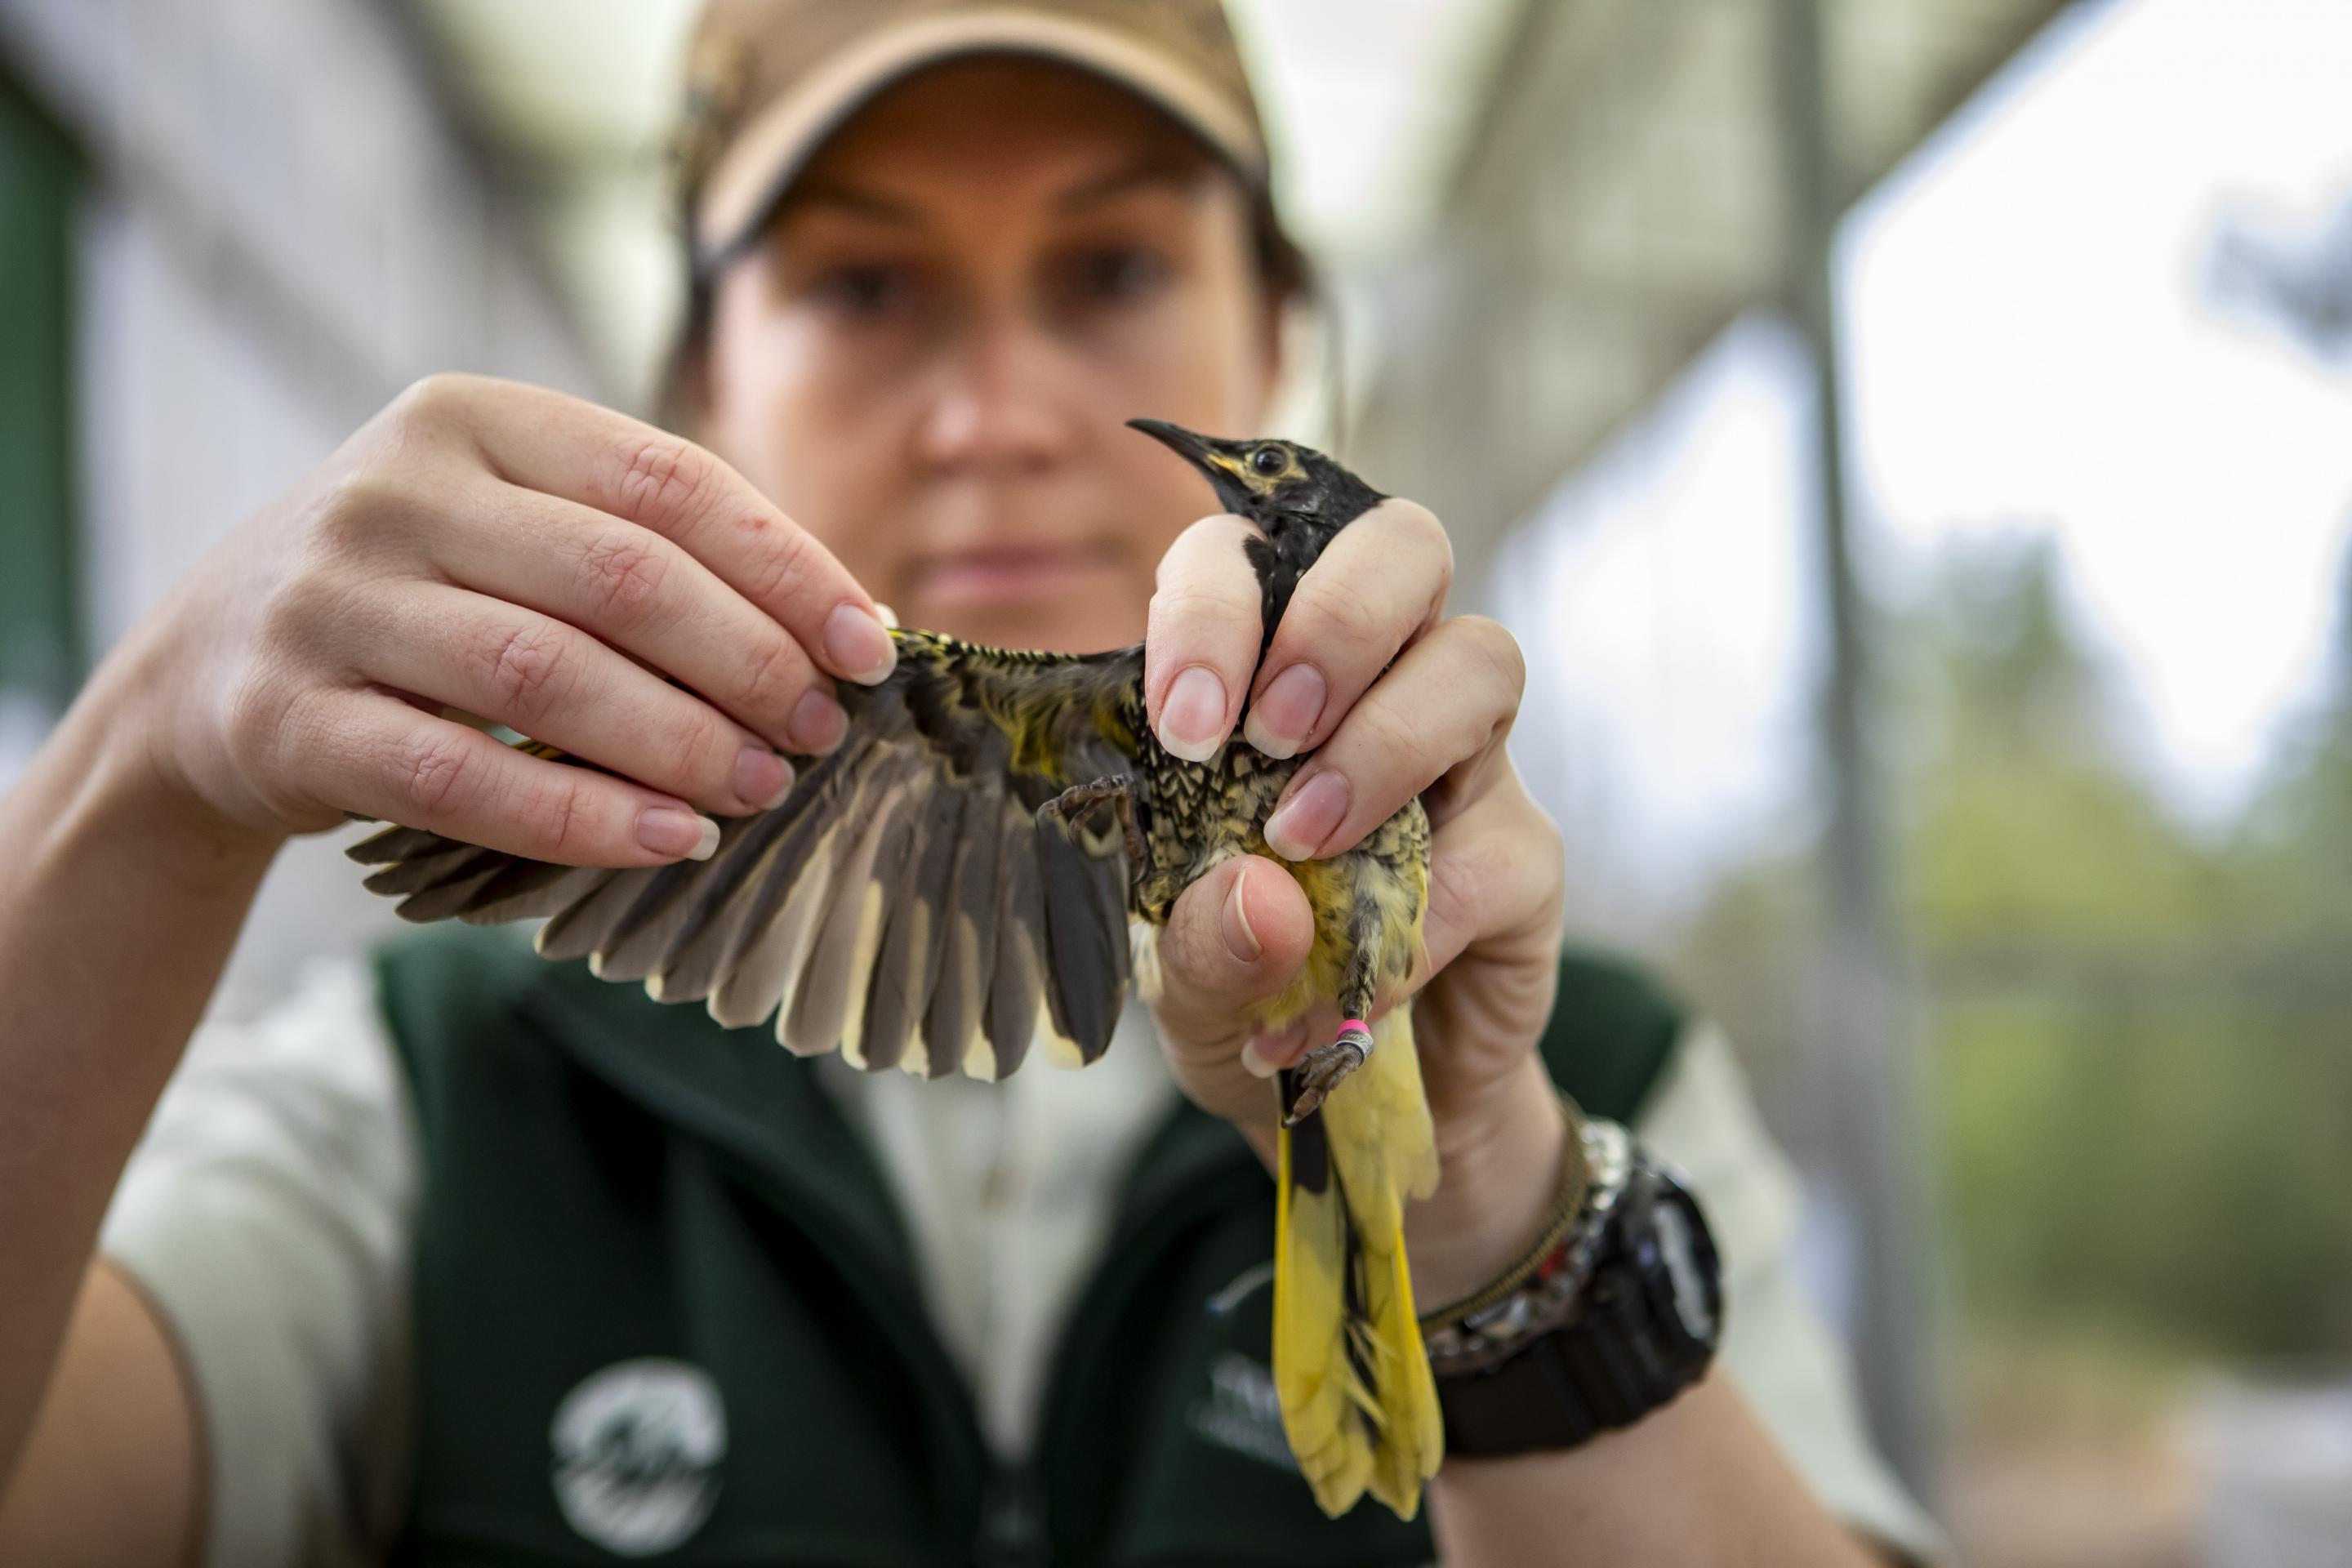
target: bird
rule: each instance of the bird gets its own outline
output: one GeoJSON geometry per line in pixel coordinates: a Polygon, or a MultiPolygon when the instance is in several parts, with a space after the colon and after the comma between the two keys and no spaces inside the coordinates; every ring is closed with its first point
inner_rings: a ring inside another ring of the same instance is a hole
{"type": "MultiPolygon", "coordinates": [[[[388,826],[347,850],[406,920],[491,923],[544,917],[536,949],[669,1003],[701,1002],[723,1026],[772,1025],[781,1044],[801,1056],[834,1052],[866,1068],[1002,1079],[1034,1052],[1061,1066],[1085,1066],[1106,1050],[1129,986],[1153,984],[1157,936],[1185,888],[1233,856],[1265,856],[1286,867],[1312,909],[1315,933],[1300,973],[1252,1016],[1268,1032],[1329,1005],[1342,1020],[1336,1036],[1275,1076],[1276,1219],[1271,1333],[1274,1380],[1287,1440],[1318,1505],[1336,1518],[1369,1493],[1408,1521],[1443,1456],[1442,1420],[1413,1302],[1402,1228],[1404,1204],[1435,1192],[1439,1163],[1407,1005],[1398,995],[1423,961],[1431,824],[1415,798],[1344,853],[1293,863],[1267,846],[1263,825],[1307,755],[1273,759],[1237,737],[1200,763],[1167,752],[1146,716],[1144,644],[1085,656],[979,646],[924,629],[892,626],[897,666],[878,685],[840,689],[850,720],[845,741],[823,757],[794,757],[795,784],[774,808],[724,821],[709,859],[625,869],[565,867],[482,848],[419,829],[388,826]]],[[[1129,422],[1186,458],[1253,531],[1242,545],[1261,590],[1261,661],[1299,581],[1337,535],[1388,498],[1328,456],[1288,440],[1209,437],[1160,420],[1129,422]]],[[[534,756],[580,763],[558,749],[523,739],[534,756]]]]}

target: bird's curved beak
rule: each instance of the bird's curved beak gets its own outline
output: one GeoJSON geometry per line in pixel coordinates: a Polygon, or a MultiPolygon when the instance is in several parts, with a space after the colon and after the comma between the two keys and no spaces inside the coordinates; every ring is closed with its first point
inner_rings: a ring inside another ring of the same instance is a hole
{"type": "Polygon", "coordinates": [[[1237,444],[1206,437],[1166,421],[1138,417],[1128,422],[1129,426],[1150,436],[1187,459],[1208,479],[1226,511],[1244,513],[1256,494],[1244,480],[1237,444]]]}

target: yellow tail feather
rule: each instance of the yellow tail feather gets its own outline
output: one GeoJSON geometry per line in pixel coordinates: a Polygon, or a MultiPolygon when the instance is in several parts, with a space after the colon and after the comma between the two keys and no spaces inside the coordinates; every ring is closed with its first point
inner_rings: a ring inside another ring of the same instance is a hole
{"type": "Polygon", "coordinates": [[[1438,1177],[1433,1132],[1418,1068],[1409,1009],[1398,1006],[1374,1026],[1374,1045],[1364,1066],[1338,1088],[1313,1119],[1280,1136],[1273,1348],[1274,1376],[1290,1445],[1323,1510],[1336,1518],[1369,1490],[1404,1520],[1415,1516],[1423,1483],[1434,1473],[1443,1454],[1442,1425],[1432,1375],[1418,1328],[1402,1231],[1403,1202],[1433,1193],[1438,1177]]]}

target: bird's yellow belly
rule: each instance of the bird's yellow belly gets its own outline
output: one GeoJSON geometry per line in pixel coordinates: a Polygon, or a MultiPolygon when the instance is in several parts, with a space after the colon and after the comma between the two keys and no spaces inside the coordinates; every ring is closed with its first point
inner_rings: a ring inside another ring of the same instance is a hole
{"type": "MultiPolygon", "coordinates": [[[[1330,858],[1285,864],[1306,894],[1316,919],[1316,936],[1306,964],[1291,986],[1256,1009],[1258,1021],[1276,1028],[1293,1021],[1320,1002],[1332,1002],[1346,994],[1351,965],[1367,963],[1375,985],[1402,981],[1421,953],[1427,889],[1427,826],[1417,800],[1376,829],[1356,850],[1330,858]]],[[[1255,853],[1268,854],[1261,840],[1255,853]]]]}

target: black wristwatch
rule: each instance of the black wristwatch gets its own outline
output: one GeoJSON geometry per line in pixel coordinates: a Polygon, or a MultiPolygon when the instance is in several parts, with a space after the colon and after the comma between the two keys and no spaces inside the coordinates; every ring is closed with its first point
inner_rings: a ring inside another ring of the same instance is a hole
{"type": "Polygon", "coordinates": [[[1583,1234],[1571,1233],[1513,1294],[1428,1335],[1449,1454],[1492,1458],[1574,1448],[1603,1432],[1630,1425],[1668,1403],[1704,1374],[1720,1340],[1723,1309],[1718,1254],[1698,1205],[1671,1173],[1610,1123],[1592,1123],[1585,1130],[1595,1169],[1583,1234]]]}

